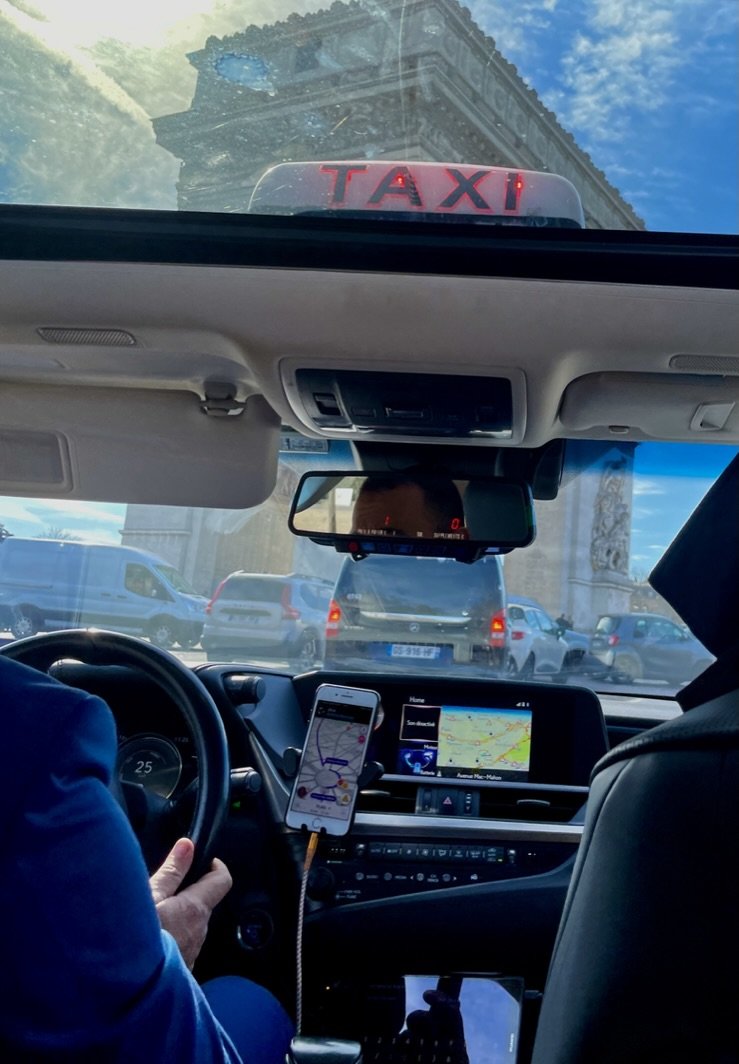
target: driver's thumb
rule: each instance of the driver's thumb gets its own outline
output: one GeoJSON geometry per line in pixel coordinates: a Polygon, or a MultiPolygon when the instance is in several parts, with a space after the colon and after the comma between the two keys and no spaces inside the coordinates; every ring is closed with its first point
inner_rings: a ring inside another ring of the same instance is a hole
{"type": "Polygon", "coordinates": [[[181,885],[192,864],[194,856],[194,843],[189,839],[183,837],[177,841],[162,865],[150,878],[150,884],[155,904],[174,895],[181,885]]]}

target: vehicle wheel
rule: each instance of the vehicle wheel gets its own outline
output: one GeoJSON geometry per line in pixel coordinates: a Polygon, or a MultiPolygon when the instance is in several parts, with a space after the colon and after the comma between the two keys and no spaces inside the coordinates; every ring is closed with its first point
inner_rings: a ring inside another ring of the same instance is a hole
{"type": "Polygon", "coordinates": [[[505,675],[513,677],[518,675],[518,670],[514,659],[512,655],[508,658],[504,672],[505,675]]]}
{"type": "Polygon", "coordinates": [[[643,677],[643,667],[639,658],[632,654],[626,653],[617,653],[614,658],[612,669],[612,673],[623,682],[633,682],[643,677]]]}
{"type": "Polygon", "coordinates": [[[151,622],[148,632],[149,638],[155,645],[165,649],[170,649],[174,644],[178,635],[175,623],[164,617],[160,617],[151,622]]]}
{"type": "Polygon", "coordinates": [[[41,620],[34,610],[20,607],[14,612],[10,629],[15,638],[20,639],[26,638],[34,635],[39,631],[42,626],[41,620]]]}
{"type": "Polygon", "coordinates": [[[179,631],[177,641],[180,647],[185,650],[190,650],[197,646],[200,640],[201,634],[201,627],[196,625],[194,626],[182,626],[179,631]]]}
{"type": "Polygon", "coordinates": [[[291,661],[297,666],[304,669],[308,669],[313,667],[318,657],[318,642],[314,633],[310,632],[305,632],[301,636],[295,648],[291,654],[291,661]]]}
{"type": "Polygon", "coordinates": [[[535,657],[533,653],[530,653],[519,672],[519,676],[524,679],[533,677],[535,672],[535,657]]]}
{"type": "Polygon", "coordinates": [[[585,654],[583,650],[577,650],[567,651],[564,658],[561,671],[569,671],[578,669],[582,665],[585,654]]]}

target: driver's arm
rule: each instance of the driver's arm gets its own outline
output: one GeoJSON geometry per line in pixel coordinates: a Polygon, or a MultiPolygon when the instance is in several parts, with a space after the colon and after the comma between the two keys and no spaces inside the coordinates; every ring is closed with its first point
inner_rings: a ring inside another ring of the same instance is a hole
{"type": "Polygon", "coordinates": [[[101,700],[61,684],[34,670],[0,657],[0,708],[5,752],[2,777],[0,903],[5,923],[0,941],[0,1043],[9,1059],[20,1059],[24,1051],[48,1052],[65,1061],[132,1059],[188,1062],[239,1061],[236,1051],[211,1012],[199,988],[187,970],[173,939],[160,927],[140,849],[127,820],[108,789],[117,746],[113,716],[101,700]]]}

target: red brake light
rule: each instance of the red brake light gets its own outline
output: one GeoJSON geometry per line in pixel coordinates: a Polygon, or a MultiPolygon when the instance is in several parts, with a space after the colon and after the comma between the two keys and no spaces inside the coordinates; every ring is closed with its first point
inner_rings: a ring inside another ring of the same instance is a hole
{"type": "Polygon", "coordinates": [[[526,633],[522,630],[511,630],[511,641],[518,641],[524,639],[526,633]]]}
{"type": "Polygon", "coordinates": [[[226,582],[226,578],[223,578],[218,585],[211,599],[204,610],[206,614],[210,615],[213,607],[220,595],[226,582]]]}
{"type": "Polygon", "coordinates": [[[291,605],[290,596],[291,587],[287,583],[283,588],[281,593],[282,617],[283,620],[298,620],[300,617],[300,610],[291,605]]]}
{"type": "Polygon", "coordinates": [[[505,615],[503,610],[499,610],[491,617],[489,636],[489,644],[491,648],[505,648],[506,624],[505,615]]]}
{"type": "Polygon", "coordinates": [[[608,645],[612,647],[616,646],[620,641],[620,636],[613,634],[608,637],[608,645]]]}
{"type": "Polygon", "coordinates": [[[335,637],[338,633],[339,628],[342,617],[342,611],[340,605],[333,599],[331,599],[327,616],[326,633],[327,638],[335,637]]]}

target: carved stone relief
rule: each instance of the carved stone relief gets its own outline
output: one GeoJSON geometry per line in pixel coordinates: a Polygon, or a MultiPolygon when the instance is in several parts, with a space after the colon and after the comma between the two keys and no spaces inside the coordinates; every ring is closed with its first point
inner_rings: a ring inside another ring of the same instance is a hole
{"type": "Polygon", "coordinates": [[[607,462],[602,473],[594,507],[590,554],[593,572],[610,571],[628,575],[630,540],[630,507],[626,497],[630,480],[627,476],[627,460],[624,458],[607,462]]]}

